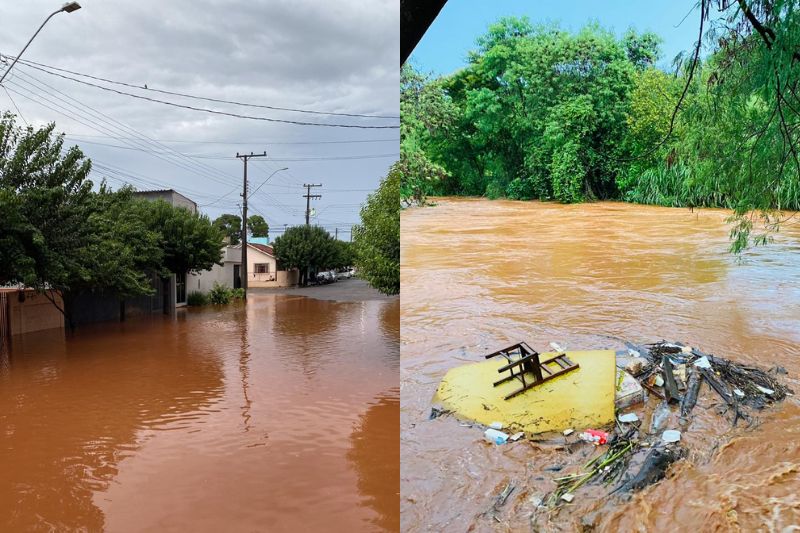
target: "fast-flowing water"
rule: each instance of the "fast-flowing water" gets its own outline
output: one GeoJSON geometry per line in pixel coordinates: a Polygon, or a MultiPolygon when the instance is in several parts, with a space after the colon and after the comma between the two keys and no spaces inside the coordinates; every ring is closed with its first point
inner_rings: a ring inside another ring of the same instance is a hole
{"type": "Polygon", "coordinates": [[[607,496],[610,488],[587,486],[578,490],[573,503],[549,514],[539,511],[534,501],[554,488],[552,467],[567,471],[586,461],[592,446],[575,446],[572,454],[552,443],[520,442],[498,447],[482,442],[482,428],[469,427],[449,415],[429,420],[431,397],[447,369],[480,359],[492,349],[523,340],[542,351],[554,340],[572,350],[620,346],[620,339],[643,342],[665,339],[687,342],[707,352],[767,368],[778,364],[788,370],[787,385],[800,392],[800,226],[786,225],[770,246],[750,250],[739,261],[728,253],[727,212],[720,210],[688,210],[610,203],[570,205],[467,199],[438,199],[435,207],[409,209],[401,215],[402,235],[401,268],[401,526],[404,531],[481,531],[576,530],[593,527],[599,531],[784,531],[800,522],[800,407],[795,396],[778,406],[758,413],[759,426],[735,429],[717,410],[718,399],[705,387],[683,442],[691,450],[689,458],[673,467],[668,478],[628,499],[607,496]],[[517,487],[497,513],[490,513],[496,495],[509,481],[517,487]]]}
{"type": "Polygon", "coordinates": [[[14,337],[11,355],[0,364],[0,530],[5,531],[397,531],[399,527],[399,400],[398,377],[399,304],[397,299],[345,303],[274,294],[252,294],[246,304],[182,310],[175,319],[158,317],[79,328],[74,337],[65,340],[62,332],[14,337]]]}

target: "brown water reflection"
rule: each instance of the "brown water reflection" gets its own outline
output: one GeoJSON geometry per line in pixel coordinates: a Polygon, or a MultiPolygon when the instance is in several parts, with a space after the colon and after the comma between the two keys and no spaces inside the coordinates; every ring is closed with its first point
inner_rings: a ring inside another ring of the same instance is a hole
{"type": "MultiPolygon", "coordinates": [[[[751,250],[739,261],[726,253],[729,242],[724,210],[694,211],[610,203],[570,205],[443,198],[436,207],[409,210],[402,214],[401,303],[401,511],[403,531],[529,531],[535,506],[530,500],[553,488],[551,466],[569,466],[584,460],[583,451],[570,456],[562,450],[522,443],[496,448],[482,443],[480,429],[464,427],[451,416],[428,421],[431,397],[447,368],[480,359],[492,347],[526,338],[542,350],[552,340],[573,349],[619,346],[619,339],[650,341],[664,338],[686,341],[711,352],[766,366],[781,365],[788,369],[790,386],[800,391],[800,227],[787,227],[770,247],[751,250]],[[519,486],[496,522],[484,514],[508,480],[519,486]]],[[[760,416],[762,425],[753,431],[733,430],[715,413],[713,396],[702,397],[684,441],[695,451],[671,478],[627,501],[606,500],[604,488],[586,487],[564,511],[532,520],[536,529],[571,531],[590,526],[602,531],[778,530],[800,522],[800,502],[795,494],[800,486],[800,408],[795,398],[760,416]]]]}
{"type": "Polygon", "coordinates": [[[376,442],[398,441],[398,408],[375,407],[397,403],[398,337],[383,334],[397,328],[381,322],[398,313],[398,300],[339,303],[267,294],[252,296],[246,305],[182,311],[175,320],[158,318],[85,327],[73,338],[39,334],[14,339],[13,350],[0,374],[0,530],[216,531],[399,530],[398,502],[386,504],[384,486],[362,482],[379,475],[396,494],[400,471],[391,476],[376,458],[384,457],[382,448],[358,446],[365,429],[376,442]]]}

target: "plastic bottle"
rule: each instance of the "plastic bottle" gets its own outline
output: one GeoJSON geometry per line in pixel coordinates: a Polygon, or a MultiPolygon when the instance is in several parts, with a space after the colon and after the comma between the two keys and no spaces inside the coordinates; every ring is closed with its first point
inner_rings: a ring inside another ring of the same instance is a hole
{"type": "Polygon", "coordinates": [[[666,401],[660,403],[653,413],[651,420],[650,433],[656,433],[664,424],[671,413],[671,411],[666,401]]]}
{"type": "Polygon", "coordinates": [[[490,428],[485,431],[484,436],[485,440],[486,440],[497,445],[505,444],[509,437],[507,433],[490,428]]]}

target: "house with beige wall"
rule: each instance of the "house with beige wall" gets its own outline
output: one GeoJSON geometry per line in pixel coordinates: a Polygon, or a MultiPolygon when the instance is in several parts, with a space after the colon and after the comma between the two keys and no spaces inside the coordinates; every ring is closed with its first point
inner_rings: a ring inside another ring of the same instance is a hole
{"type": "MultiPolygon", "coordinates": [[[[248,281],[248,288],[287,287],[299,284],[299,272],[297,269],[285,270],[278,270],[279,265],[274,255],[274,251],[272,247],[268,245],[256,243],[248,243],[247,263],[248,281]]],[[[237,246],[241,249],[241,244],[237,246]]]]}
{"type": "MultiPolygon", "coordinates": [[[[279,266],[271,246],[259,243],[248,243],[248,288],[284,287],[297,285],[299,281],[299,274],[297,270],[278,270],[279,266]]],[[[223,249],[222,265],[214,265],[212,269],[189,275],[187,281],[187,293],[197,292],[208,293],[213,287],[215,282],[231,288],[239,288],[241,271],[241,244],[235,245],[226,245],[223,249]]]]}

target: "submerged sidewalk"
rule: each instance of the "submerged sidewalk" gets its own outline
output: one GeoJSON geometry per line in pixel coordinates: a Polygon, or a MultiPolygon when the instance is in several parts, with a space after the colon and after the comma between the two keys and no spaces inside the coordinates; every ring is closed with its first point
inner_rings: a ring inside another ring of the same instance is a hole
{"type": "Polygon", "coordinates": [[[351,302],[396,299],[398,295],[388,296],[371,287],[366,281],[359,279],[348,279],[325,285],[317,285],[305,287],[277,288],[251,288],[248,292],[252,294],[281,294],[303,296],[320,300],[330,300],[346,302],[351,302]]]}

